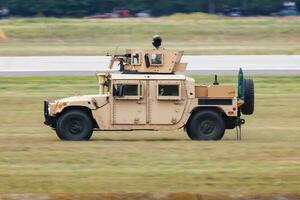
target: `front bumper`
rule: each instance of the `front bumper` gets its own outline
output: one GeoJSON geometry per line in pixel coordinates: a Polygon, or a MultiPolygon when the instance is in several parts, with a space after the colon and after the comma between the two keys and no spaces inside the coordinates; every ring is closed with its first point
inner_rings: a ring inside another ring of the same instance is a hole
{"type": "Polygon", "coordinates": [[[44,120],[45,118],[44,124],[53,128],[56,128],[56,118],[51,116],[49,116],[49,103],[46,99],[44,102],[44,120]]]}

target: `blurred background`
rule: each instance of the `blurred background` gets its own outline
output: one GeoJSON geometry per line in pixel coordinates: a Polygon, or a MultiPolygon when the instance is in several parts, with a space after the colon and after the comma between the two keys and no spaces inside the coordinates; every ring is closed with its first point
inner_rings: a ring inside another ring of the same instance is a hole
{"type": "Polygon", "coordinates": [[[161,16],[170,15],[176,13],[207,12],[207,13],[231,16],[246,16],[269,15],[297,15],[299,14],[297,10],[299,8],[300,0],[287,1],[277,0],[166,0],[160,1],[138,0],[79,0],[68,0],[64,1],[56,0],[47,1],[41,0],[0,0],[0,9],[2,6],[2,11],[0,12],[0,16],[4,17],[9,15],[23,17],[43,16],[48,17],[87,17],[87,16],[103,18],[132,17],[138,17],[161,16]]]}
{"type": "Polygon", "coordinates": [[[199,55],[206,54],[219,55],[256,54],[265,55],[282,54],[287,55],[300,53],[299,45],[300,41],[300,21],[299,12],[300,0],[287,1],[283,0],[163,0],[159,1],[139,0],[68,0],[64,1],[56,0],[47,1],[41,0],[0,0],[0,42],[0,55],[16,56],[43,55],[105,55],[109,52],[115,51],[116,47],[124,48],[151,47],[149,39],[154,35],[159,34],[163,36],[165,45],[172,49],[181,49],[190,55],[199,55]]]}

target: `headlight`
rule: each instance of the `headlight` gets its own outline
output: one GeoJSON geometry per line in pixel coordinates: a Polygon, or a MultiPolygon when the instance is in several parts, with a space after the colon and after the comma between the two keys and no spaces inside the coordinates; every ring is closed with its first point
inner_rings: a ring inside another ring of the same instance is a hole
{"type": "Polygon", "coordinates": [[[66,106],[68,104],[65,102],[57,102],[56,105],[56,109],[60,110],[66,106]]]}

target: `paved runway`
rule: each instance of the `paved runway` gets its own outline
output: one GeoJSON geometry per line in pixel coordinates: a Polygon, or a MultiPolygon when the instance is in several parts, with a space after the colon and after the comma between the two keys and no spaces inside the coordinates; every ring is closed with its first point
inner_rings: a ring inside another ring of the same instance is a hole
{"type": "MultiPolygon", "coordinates": [[[[300,55],[258,55],[260,56],[252,55],[244,56],[184,56],[181,62],[187,62],[188,63],[187,73],[208,74],[212,74],[216,73],[221,74],[236,74],[239,68],[243,68],[245,72],[249,74],[270,75],[276,75],[280,74],[285,75],[300,75],[300,55]]],[[[103,56],[38,56],[34,57],[0,57],[0,76],[20,76],[43,75],[88,75],[95,74],[95,72],[107,70],[107,66],[110,58],[103,56]]],[[[113,68],[117,71],[117,65],[113,68]]]]}

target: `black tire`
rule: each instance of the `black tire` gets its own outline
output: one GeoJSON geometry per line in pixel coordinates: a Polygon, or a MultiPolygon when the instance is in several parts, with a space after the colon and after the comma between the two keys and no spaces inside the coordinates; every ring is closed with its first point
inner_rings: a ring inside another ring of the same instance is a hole
{"type": "Polygon", "coordinates": [[[202,110],[204,111],[199,111],[193,115],[190,121],[189,122],[186,130],[189,137],[193,140],[221,140],[224,135],[225,131],[225,124],[221,114],[215,111],[207,110],[202,110]]]}
{"type": "Polygon", "coordinates": [[[82,111],[78,110],[70,110],[63,114],[58,118],[56,130],[57,136],[62,140],[74,140],[72,141],[88,140],[90,139],[93,133],[93,124],[90,116],[86,113],[82,111]]]}
{"type": "Polygon", "coordinates": [[[254,88],[254,83],[252,79],[244,79],[244,99],[245,103],[242,105],[241,110],[242,114],[247,115],[252,115],[254,112],[254,103],[255,99],[254,88]]]}

